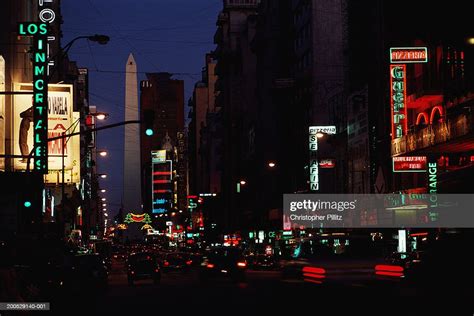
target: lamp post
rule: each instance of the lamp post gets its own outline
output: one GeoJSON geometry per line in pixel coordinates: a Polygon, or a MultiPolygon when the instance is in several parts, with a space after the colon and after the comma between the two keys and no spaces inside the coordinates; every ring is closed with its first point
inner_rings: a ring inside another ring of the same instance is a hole
{"type": "Polygon", "coordinates": [[[51,60],[58,59],[58,66],[53,68],[53,70],[49,76],[49,78],[53,78],[53,74],[54,75],[56,70],[60,67],[59,62],[62,62],[70,49],[75,42],[80,39],[86,39],[90,41],[99,43],[100,45],[104,45],[108,43],[110,39],[110,37],[106,35],[96,34],[94,35],[82,36],[78,36],[73,39],[69,42],[62,48],[60,49],[59,53],[49,59],[51,60]]]}

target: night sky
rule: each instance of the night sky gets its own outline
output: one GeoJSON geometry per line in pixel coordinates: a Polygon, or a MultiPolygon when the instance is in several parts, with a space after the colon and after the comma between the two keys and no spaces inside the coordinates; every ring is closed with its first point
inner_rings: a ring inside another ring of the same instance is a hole
{"type": "MultiPolygon", "coordinates": [[[[111,41],[105,46],[85,40],[77,40],[69,51],[70,60],[77,61],[78,67],[87,67],[89,72],[90,105],[97,105],[97,110],[109,113],[107,124],[124,121],[124,98],[125,64],[130,52],[133,53],[138,66],[138,81],[145,79],[145,72],[168,72],[177,74],[172,78],[185,80],[185,118],[188,114],[187,101],[192,94],[193,84],[200,79],[201,69],[204,65],[205,53],[214,49],[213,38],[217,16],[222,6],[222,0],[86,0],[80,1],[62,0],[63,28],[62,46],[75,37],[96,34],[110,35],[111,41]]],[[[107,173],[108,179],[101,180],[101,187],[107,189],[106,195],[109,215],[115,215],[119,207],[122,195],[123,137],[123,127],[100,132],[97,137],[98,141],[97,150],[106,149],[110,154],[106,157],[97,159],[98,173],[107,173]]]]}

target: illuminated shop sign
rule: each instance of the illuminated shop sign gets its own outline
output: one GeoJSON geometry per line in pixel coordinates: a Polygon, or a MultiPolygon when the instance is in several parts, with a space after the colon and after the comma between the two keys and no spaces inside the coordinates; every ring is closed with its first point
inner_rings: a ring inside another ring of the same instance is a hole
{"type": "Polygon", "coordinates": [[[324,169],[330,169],[335,168],[336,161],[334,160],[336,159],[321,159],[319,162],[319,168],[324,169]]]}
{"type": "Polygon", "coordinates": [[[309,165],[310,173],[310,189],[311,191],[315,191],[319,190],[319,170],[318,163],[317,159],[312,159],[310,162],[310,167],[309,165]]]}
{"type": "Polygon", "coordinates": [[[330,135],[336,134],[336,126],[310,126],[309,129],[309,134],[313,134],[315,135],[318,133],[332,134],[330,135]]]}
{"type": "Polygon", "coordinates": [[[426,63],[428,60],[428,53],[426,47],[394,47],[390,49],[390,63],[426,63]]]}
{"type": "Polygon", "coordinates": [[[50,36],[48,25],[55,21],[56,15],[52,7],[53,0],[38,0],[39,15],[38,17],[41,22],[23,22],[18,24],[18,32],[19,36],[28,36],[33,37],[32,51],[33,69],[33,98],[31,102],[33,118],[34,146],[33,156],[34,158],[34,170],[44,174],[48,174],[48,85],[49,67],[55,64],[49,60],[49,56],[50,50],[48,41],[56,40],[54,36],[50,36]]]}
{"type": "Polygon", "coordinates": [[[392,139],[399,138],[406,134],[407,128],[407,119],[406,96],[406,65],[390,65],[390,88],[392,131],[392,139]]]}
{"type": "Polygon", "coordinates": [[[425,156],[407,156],[405,157],[393,157],[393,172],[426,172],[427,166],[427,157],[425,156]]]}
{"type": "Polygon", "coordinates": [[[437,193],[437,163],[435,162],[429,162],[428,165],[428,189],[429,193],[433,194],[437,193]]]}

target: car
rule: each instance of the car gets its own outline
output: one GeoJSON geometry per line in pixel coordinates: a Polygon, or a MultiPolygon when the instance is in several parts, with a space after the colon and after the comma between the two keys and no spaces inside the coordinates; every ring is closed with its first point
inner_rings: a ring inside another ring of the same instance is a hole
{"type": "Polygon", "coordinates": [[[177,271],[181,271],[188,268],[192,263],[193,262],[189,254],[180,252],[171,252],[173,253],[168,253],[164,254],[162,264],[163,270],[164,272],[177,271]]]}
{"type": "Polygon", "coordinates": [[[159,283],[161,279],[161,270],[158,262],[155,255],[149,252],[139,252],[137,253],[131,253],[127,260],[127,268],[128,284],[133,285],[135,280],[152,279],[155,284],[159,283]]]}
{"type": "Polygon", "coordinates": [[[255,256],[254,257],[252,263],[252,268],[254,269],[265,270],[263,269],[269,270],[274,269],[278,266],[277,265],[276,259],[271,255],[259,254],[255,256]]]}
{"type": "Polygon", "coordinates": [[[247,262],[240,249],[233,247],[219,247],[212,249],[204,256],[199,276],[201,281],[205,282],[214,277],[223,276],[229,277],[234,281],[245,281],[245,273],[247,269],[247,262]]]}
{"type": "Polygon", "coordinates": [[[69,286],[69,288],[77,290],[81,289],[96,290],[100,290],[104,291],[108,285],[108,270],[105,262],[99,254],[80,254],[72,256],[72,262],[67,264],[69,272],[65,281],[66,286],[69,286]]]}

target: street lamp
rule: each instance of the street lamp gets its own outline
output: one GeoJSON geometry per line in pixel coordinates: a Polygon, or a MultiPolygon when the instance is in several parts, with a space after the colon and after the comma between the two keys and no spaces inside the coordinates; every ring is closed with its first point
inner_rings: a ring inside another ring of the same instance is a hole
{"type": "Polygon", "coordinates": [[[467,43],[471,45],[474,45],[474,37],[471,37],[467,39],[467,43]]]}
{"type": "Polygon", "coordinates": [[[108,151],[103,150],[98,152],[101,157],[106,157],[108,153],[106,152],[108,151]]]}
{"type": "Polygon", "coordinates": [[[100,191],[101,193],[105,193],[106,191],[106,189],[101,189],[100,191]]]}
{"type": "Polygon", "coordinates": [[[107,178],[107,175],[105,174],[99,174],[99,177],[103,179],[107,178]]]}
{"type": "Polygon", "coordinates": [[[240,183],[241,185],[245,185],[246,183],[246,181],[245,180],[241,180],[240,183]]]}
{"type": "Polygon", "coordinates": [[[98,120],[104,120],[108,117],[108,113],[100,112],[98,112],[91,115],[95,116],[98,120]]]}
{"type": "Polygon", "coordinates": [[[274,162],[269,162],[268,165],[271,169],[272,168],[276,167],[276,163],[274,162]]]}
{"type": "Polygon", "coordinates": [[[108,205],[105,203],[103,203],[102,206],[105,207],[108,205]]]}
{"type": "MultiPolygon", "coordinates": [[[[73,39],[63,47],[57,55],[53,56],[50,60],[58,59],[58,64],[64,60],[68,52],[72,46],[74,42],[80,39],[86,39],[90,41],[99,43],[100,45],[104,45],[108,43],[110,39],[110,37],[106,35],[94,34],[96,35],[83,36],[79,36],[73,39]]],[[[53,78],[53,76],[55,72],[59,67],[54,67],[52,72],[50,73],[49,78],[53,78]]]]}
{"type": "Polygon", "coordinates": [[[106,201],[106,198],[103,198],[100,200],[105,201],[106,201]]]}

